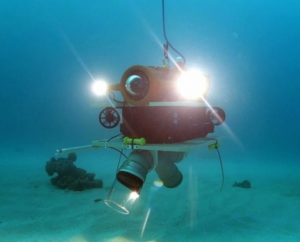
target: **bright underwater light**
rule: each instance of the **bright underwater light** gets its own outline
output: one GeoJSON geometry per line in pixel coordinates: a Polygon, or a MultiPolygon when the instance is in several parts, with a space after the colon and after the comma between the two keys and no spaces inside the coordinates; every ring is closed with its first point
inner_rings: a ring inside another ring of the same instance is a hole
{"type": "Polygon", "coordinates": [[[116,180],[115,180],[112,186],[107,195],[106,199],[104,199],[104,203],[111,208],[117,212],[123,214],[128,215],[130,212],[135,203],[138,199],[140,195],[137,191],[133,191],[116,180]]]}
{"type": "Polygon", "coordinates": [[[209,81],[208,79],[203,73],[196,69],[185,71],[184,71],[178,79],[177,82],[177,88],[180,95],[186,99],[191,100],[195,100],[201,98],[203,98],[206,94],[208,90],[209,86],[209,81]]]}
{"type": "Polygon", "coordinates": [[[91,87],[91,91],[97,96],[102,96],[106,94],[108,90],[108,86],[107,82],[106,82],[103,80],[96,80],[92,83],[91,87]]]}
{"type": "Polygon", "coordinates": [[[128,199],[129,200],[133,202],[139,198],[139,193],[135,192],[137,191],[133,191],[129,194],[128,199]]]}

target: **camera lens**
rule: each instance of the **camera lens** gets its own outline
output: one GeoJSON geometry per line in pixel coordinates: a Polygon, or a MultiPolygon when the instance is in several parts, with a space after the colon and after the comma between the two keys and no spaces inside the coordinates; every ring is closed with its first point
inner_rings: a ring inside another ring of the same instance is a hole
{"type": "Polygon", "coordinates": [[[148,92],[149,86],[149,82],[147,78],[143,75],[134,74],[128,76],[125,82],[125,88],[128,94],[134,99],[138,100],[144,98],[148,92]]]}

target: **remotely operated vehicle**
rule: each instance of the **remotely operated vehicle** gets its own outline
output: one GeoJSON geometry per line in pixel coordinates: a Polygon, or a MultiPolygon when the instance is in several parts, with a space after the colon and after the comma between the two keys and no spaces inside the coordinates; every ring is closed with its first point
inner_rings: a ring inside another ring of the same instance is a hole
{"type": "Polygon", "coordinates": [[[123,214],[128,214],[132,205],[141,192],[148,173],[152,171],[156,172],[163,186],[170,188],[175,188],[182,182],[183,176],[175,164],[182,160],[187,152],[205,143],[217,150],[220,159],[217,140],[213,138],[209,138],[208,134],[213,133],[216,127],[225,121],[225,113],[221,107],[212,107],[205,98],[209,88],[209,78],[198,70],[190,70],[186,67],[183,55],[175,49],[167,39],[164,22],[164,6],[163,9],[163,29],[166,42],[163,46],[164,52],[163,66],[151,66],[135,65],[126,70],[117,84],[108,84],[102,81],[96,81],[92,87],[93,91],[100,95],[106,95],[111,105],[102,109],[99,115],[99,121],[102,126],[109,129],[119,128],[120,134],[107,140],[94,140],[91,145],[60,149],[56,151],[56,156],[61,156],[76,151],[88,149],[111,148],[118,151],[126,160],[117,168],[115,180],[104,203],[123,214]],[[175,60],[168,55],[170,47],[178,56],[175,60]],[[124,154],[126,149],[131,151],[129,155],[124,154]]]}

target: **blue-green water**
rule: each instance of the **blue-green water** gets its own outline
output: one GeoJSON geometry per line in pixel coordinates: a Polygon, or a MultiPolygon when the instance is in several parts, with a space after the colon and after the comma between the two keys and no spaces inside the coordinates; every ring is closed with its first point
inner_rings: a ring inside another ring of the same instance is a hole
{"type": "MultiPolygon", "coordinates": [[[[14,189],[14,183],[9,183],[3,174],[14,177],[16,171],[40,172],[39,184],[49,185],[43,167],[45,162],[57,148],[85,144],[96,138],[108,138],[118,133],[117,129],[108,131],[98,125],[98,109],[91,104],[94,98],[90,92],[91,76],[104,77],[112,83],[119,81],[123,72],[133,64],[152,65],[161,65],[162,53],[159,41],[163,41],[161,11],[161,0],[65,1],[0,1],[0,111],[1,177],[0,181],[14,189]]],[[[223,107],[227,115],[227,124],[232,133],[222,126],[215,133],[221,137],[221,147],[224,157],[225,174],[228,173],[227,188],[232,194],[231,182],[249,177],[262,186],[262,193],[275,194],[271,188],[278,183],[278,188],[286,191],[294,200],[281,200],[282,207],[286,207],[287,214],[296,214],[290,209],[300,202],[300,182],[298,177],[300,136],[299,60],[300,52],[300,2],[296,0],[263,1],[219,0],[166,0],[166,25],[169,39],[186,57],[188,66],[198,66],[207,72],[212,80],[208,99],[212,104],[223,107]],[[278,182],[271,181],[275,176],[278,182]]],[[[221,198],[212,202],[214,209],[220,210],[219,217],[206,211],[211,205],[196,204],[207,218],[208,229],[201,233],[205,220],[200,214],[193,230],[199,232],[184,240],[185,230],[170,231],[178,222],[171,221],[165,226],[157,221],[167,221],[164,212],[157,213],[152,217],[153,230],[158,231],[161,224],[161,232],[147,234],[147,240],[168,241],[216,241],[224,233],[223,241],[244,241],[239,239],[233,239],[235,232],[239,235],[243,222],[237,223],[237,219],[225,225],[219,218],[229,216],[220,204],[221,198]],[[168,233],[172,233],[170,240],[166,239],[168,233]],[[230,235],[224,230],[230,230],[234,231],[230,235]]],[[[292,218],[290,223],[278,224],[279,231],[275,221],[273,227],[259,230],[265,242],[268,234],[278,231],[278,241],[300,241],[298,218],[292,218]]],[[[264,197],[262,202],[255,200],[256,209],[251,210],[244,218],[250,232],[244,232],[245,241],[264,241],[252,236],[251,228],[255,227],[256,217],[248,217],[250,213],[261,213],[264,217],[260,218],[259,224],[270,224],[274,218],[269,219],[264,211],[268,206],[264,197]]],[[[115,236],[128,235],[130,239],[135,239],[135,227],[127,233],[122,230],[127,220],[122,217],[120,224],[108,223],[107,227],[117,226],[115,236]]],[[[101,177],[101,164],[90,163],[90,167],[101,177]]],[[[0,234],[4,233],[6,216],[0,214],[0,234]]],[[[101,237],[88,236],[88,228],[85,233],[86,241],[101,241],[101,237]]],[[[199,195],[216,196],[213,192],[203,192],[203,184],[199,186],[199,195]]],[[[235,198],[242,199],[238,206],[252,206],[239,195],[235,198]]],[[[24,229],[25,237],[16,237],[16,241],[31,241],[24,229]]],[[[35,241],[53,241],[50,239],[38,239],[39,230],[36,228],[35,241]]],[[[225,189],[222,199],[232,203],[225,189]]],[[[71,241],[71,238],[62,238],[58,232],[57,241],[71,241]]],[[[188,175],[189,163],[181,165],[188,175]]],[[[180,213],[175,213],[174,218],[181,221],[180,213]]],[[[196,162],[193,155],[189,162],[196,162]]],[[[88,220],[90,213],[82,218],[88,220]]],[[[185,190],[181,188],[176,196],[185,190]]],[[[11,220],[15,217],[12,209],[11,220]]],[[[82,234],[79,230],[73,234],[82,234]]],[[[170,194],[170,201],[175,198],[170,194]]],[[[281,208],[277,203],[275,209],[281,208]]],[[[118,159],[114,153],[113,159],[118,159]]],[[[237,208],[231,208],[237,213],[237,208]]]]}

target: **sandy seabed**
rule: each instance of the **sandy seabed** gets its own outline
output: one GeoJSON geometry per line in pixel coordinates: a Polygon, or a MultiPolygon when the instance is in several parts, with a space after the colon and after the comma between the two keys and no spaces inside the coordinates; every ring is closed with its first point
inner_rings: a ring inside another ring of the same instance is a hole
{"type": "Polygon", "coordinates": [[[220,173],[217,161],[208,156],[197,162],[197,154],[193,154],[179,165],[184,175],[184,182],[176,189],[154,188],[152,184],[156,177],[154,173],[150,174],[148,178],[140,198],[130,215],[121,215],[110,209],[101,202],[95,202],[94,199],[104,199],[113,178],[117,156],[109,153],[100,153],[95,156],[83,155],[78,158],[77,165],[95,173],[104,181],[104,188],[78,192],[58,190],[49,183],[49,178],[44,170],[45,161],[50,158],[49,154],[32,150],[2,150],[0,165],[1,176],[0,197],[0,241],[9,242],[127,242],[135,241],[176,242],[194,241],[201,242],[229,242],[254,241],[291,242],[300,241],[300,165],[292,158],[287,160],[279,157],[264,157],[256,156],[244,158],[232,157],[224,157],[225,175],[225,184],[222,192],[220,192],[220,173]],[[252,183],[252,189],[233,188],[232,183],[248,178],[252,183]]]}

